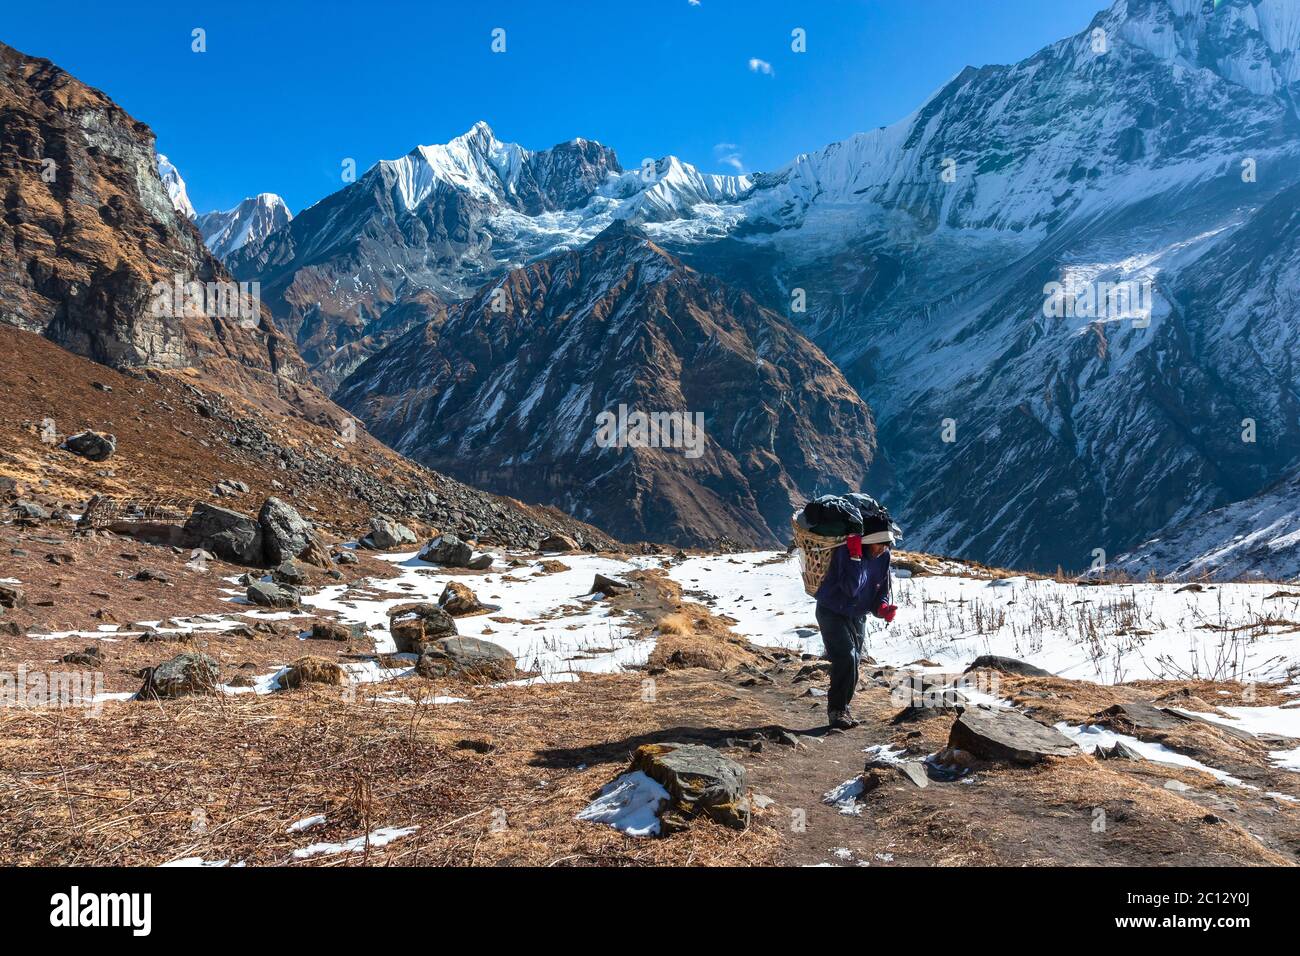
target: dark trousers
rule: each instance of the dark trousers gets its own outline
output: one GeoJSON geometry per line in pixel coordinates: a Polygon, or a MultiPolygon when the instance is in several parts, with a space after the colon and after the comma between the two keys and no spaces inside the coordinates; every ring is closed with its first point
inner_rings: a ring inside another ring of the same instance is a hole
{"type": "Polygon", "coordinates": [[[819,605],[816,610],[816,618],[820,628],[826,656],[831,664],[831,677],[828,692],[828,711],[842,711],[848,708],[854,694],[858,680],[858,670],[865,638],[865,617],[846,617],[819,605]]]}

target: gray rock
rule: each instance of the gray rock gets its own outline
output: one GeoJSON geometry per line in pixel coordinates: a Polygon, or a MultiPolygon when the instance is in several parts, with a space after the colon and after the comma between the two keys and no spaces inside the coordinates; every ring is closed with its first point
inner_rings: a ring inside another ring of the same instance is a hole
{"type": "Polygon", "coordinates": [[[1134,701],[1114,705],[1093,716],[1089,722],[1127,733],[1137,730],[1175,730],[1184,723],[1176,716],[1145,702],[1134,701]]]}
{"type": "Polygon", "coordinates": [[[264,562],[264,552],[261,527],[258,521],[246,515],[210,504],[201,502],[196,504],[185,525],[185,529],[197,546],[213,553],[225,560],[251,566],[261,566],[264,562]]]}
{"type": "Polygon", "coordinates": [[[21,500],[16,503],[15,507],[17,512],[20,517],[30,520],[49,520],[50,514],[47,510],[32,502],[21,500]]]}
{"type": "Polygon", "coordinates": [[[670,794],[673,802],[660,815],[664,835],[682,829],[695,816],[702,814],[721,824],[738,829],[746,828],[750,820],[746,773],[742,766],[707,746],[681,743],[657,743],[641,745],[633,755],[630,769],[642,771],[662,785],[670,794]]]}
{"type": "Polygon", "coordinates": [[[301,555],[311,542],[314,530],[312,524],[301,516],[291,505],[276,497],[268,497],[259,511],[258,522],[262,532],[262,541],[265,560],[268,565],[277,565],[301,555]]]}
{"type": "Polygon", "coordinates": [[[452,567],[466,567],[474,555],[471,547],[453,534],[445,533],[429,541],[418,554],[420,560],[452,567]]]}
{"type": "Polygon", "coordinates": [[[377,515],[370,519],[370,531],[358,542],[361,546],[374,550],[390,550],[405,544],[413,544],[417,540],[415,534],[406,526],[383,515],[377,515]]]}
{"type": "Polygon", "coordinates": [[[365,626],[361,624],[350,624],[338,621],[330,620],[328,621],[316,621],[313,625],[311,632],[311,638],[315,640],[326,640],[344,642],[354,639],[364,638],[366,634],[365,626]]]}
{"type": "Polygon", "coordinates": [[[284,561],[271,571],[273,581],[280,584],[303,585],[308,584],[309,578],[307,566],[298,560],[290,558],[284,561]]]}
{"type": "Polygon", "coordinates": [[[579,544],[573,538],[563,534],[555,533],[549,535],[540,542],[537,549],[541,552],[559,552],[574,551],[579,549],[579,544]]]}
{"type": "Polygon", "coordinates": [[[630,585],[626,582],[597,573],[594,577],[593,584],[589,593],[599,593],[608,597],[612,597],[629,589],[630,585]]]}
{"type": "Polygon", "coordinates": [[[516,674],[516,660],[505,648],[488,641],[477,638],[456,636],[443,638],[424,645],[415,669],[419,675],[428,678],[459,677],[475,680],[490,680],[494,681],[511,680],[516,674]]]}
{"type": "Polygon", "coordinates": [[[104,461],[113,455],[116,449],[116,440],[114,435],[87,430],[67,437],[60,447],[66,450],[95,462],[104,461]]]}
{"type": "Polygon", "coordinates": [[[926,788],[930,781],[925,765],[921,760],[891,761],[872,759],[867,762],[862,779],[864,792],[872,791],[890,780],[900,779],[919,788],[926,788]]]}
{"type": "Polygon", "coordinates": [[[250,602],[258,606],[282,609],[293,608],[298,605],[298,596],[293,590],[281,587],[273,583],[261,582],[254,582],[247,587],[247,597],[250,602]]]}
{"type": "Polygon", "coordinates": [[[1103,760],[1121,759],[1126,760],[1141,760],[1145,758],[1130,746],[1122,741],[1117,741],[1109,748],[1097,747],[1093,754],[1096,759],[1103,760]]]}
{"type": "Polygon", "coordinates": [[[20,588],[16,586],[7,584],[0,584],[0,607],[12,609],[16,609],[25,607],[27,602],[24,591],[20,588]]]}
{"type": "Polygon", "coordinates": [[[493,555],[488,553],[481,553],[475,555],[466,563],[465,568],[472,570],[487,570],[491,568],[494,560],[493,555]]]}
{"type": "Polygon", "coordinates": [[[426,646],[440,639],[456,636],[458,632],[454,618],[443,609],[431,603],[418,603],[397,606],[390,611],[390,630],[398,652],[421,654],[426,646]]]}
{"type": "Polygon", "coordinates": [[[215,693],[220,680],[220,667],[216,660],[203,654],[185,652],[149,670],[138,696],[143,699],[179,697],[188,694],[215,693]]]}
{"type": "Polygon", "coordinates": [[[983,655],[976,658],[974,662],[966,669],[966,673],[982,669],[990,669],[1021,676],[1044,677],[1054,676],[1049,672],[1023,661],[1017,659],[995,655],[983,655]]]}
{"type": "Polygon", "coordinates": [[[347,565],[356,564],[358,560],[357,556],[351,550],[343,550],[333,555],[334,561],[340,565],[347,565]]]}
{"type": "Polygon", "coordinates": [[[453,616],[474,614],[484,609],[484,605],[479,600],[474,591],[464,584],[452,580],[447,584],[438,600],[438,606],[453,616]]]}
{"type": "Polygon", "coordinates": [[[1081,752],[1071,740],[1053,728],[1039,723],[1011,708],[979,706],[965,708],[955,722],[950,732],[948,747],[964,750],[987,760],[1025,764],[1037,763],[1048,757],[1078,756],[1081,752]]]}

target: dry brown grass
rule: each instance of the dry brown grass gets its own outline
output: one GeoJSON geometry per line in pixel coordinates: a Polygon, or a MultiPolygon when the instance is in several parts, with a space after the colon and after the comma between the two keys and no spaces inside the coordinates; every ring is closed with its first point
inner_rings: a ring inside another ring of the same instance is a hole
{"type": "Polygon", "coordinates": [[[672,610],[657,616],[654,627],[656,645],[647,662],[651,669],[705,668],[711,670],[726,670],[746,665],[759,667],[769,659],[746,639],[735,634],[725,620],[714,614],[704,605],[682,600],[680,586],[666,577],[658,569],[639,573],[638,578],[650,592],[649,600],[672,610]]]}
{"type": "Polygon", "coordinates": [[[605,827],[572,819],[598,789],[621,772],[638,743],[673,739],[689,727],[728,728],[763,723],[762,711],[699,672],[659,676],[654,701],[644,701],[640,674],[596,676],[574,684],[488,690],[408,679],[346,697],[337,689],[317,685],[273,695],[109,704],[100,719],[49,711],[0,711],[0,839],[10,863],[62,865],[156,864],[187,856],[261,864],[312,865],[401,864],[762,864],[777,859],[780,834],[758,825],[740,834],[702,820],[669,841],[635,841],[605,827]],[[343,842],[382,826],[420,826],[420,830],[379,850],[294,860],[292,850],[316,842],[343,842]],[[381,703],[376,695],[429,693],[472,697],[470,705],[381,703]],[[324,812],[329,822],[304,833],[286,833],[289,823],[324,812]]]}

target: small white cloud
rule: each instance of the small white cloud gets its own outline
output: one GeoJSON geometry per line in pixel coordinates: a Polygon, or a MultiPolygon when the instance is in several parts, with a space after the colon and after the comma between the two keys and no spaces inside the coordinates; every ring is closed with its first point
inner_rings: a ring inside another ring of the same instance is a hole
{"type": "Polygon", "coordinates": [[[701,5],[701,0],[688,0],[689,5],[693,6],[697,6],[697,7],[701,5]]]}
{"type": "Polygon", "coordinates": [[[743,173],[745,169],[743,160],[738,145],[731,143],[718,143],[713,148],[713,154],[716,162],[733,167],[738,172],[743,173]]]}
{"type": "Polygon", "coordinates": [[[774,71],[770,63],[758,58],[749,58],[748,65],[750,71],[770,76],[774,76],[774,71]]]}

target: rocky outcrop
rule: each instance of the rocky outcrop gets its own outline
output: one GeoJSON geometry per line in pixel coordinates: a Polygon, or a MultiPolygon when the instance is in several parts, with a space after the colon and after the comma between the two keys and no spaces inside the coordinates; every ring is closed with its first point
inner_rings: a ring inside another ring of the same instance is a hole
{"type": "Polygon", "coordinates": [[[232,278],[208,252],[188,218],[176,211],[156,168],[154,134],[100,92],[84,85],[48,61],[26,56],[0,43],[0,111],[5,135],[0,140],[0,191],[7,214],[0,218],[0,321],[43,334],[70,350],[112,367],[199,367],[229,383],[242,380],[275,391],[277,383],[307,380],[296,351],[260,310],[207,307],[192,317],[171,298],[160,298],[154,284],[174,290],[175,284],[229,282],[232,278]]]}
{"type": "Polygon", "coordinates": [[[298,606],[298,594],[290,587],[282,586],[268,582],[254,582],[247,587],[246,596],[250,603],[256,606],[275,609],[290,609],[298,606]]]}
{"type": "Polygon", "coordinates": [[[243,565],[260,566],[264,561],[264,549],[261,525],[256,519],[219,506],[198,502],[185,524],[184,529],[196,546],[212,552],[222,559],[243,565]]]}
{"type": "Polygon", "coordinates": [[[681,743],[658,743],[639,746],[633,756],[629,770],[641,771],[664,787],[671,796],[672,803],[659,814],[664,835],[684,828],[693,817],[703,815],[725,826],[742,830],[749,824],[751,811],[747,793],[747,779],[744,767],[707,746],[681,743]]]}
{"type": "Polygon", "coordinates": [[[67,437],[61,445],[64,449],[92,461],[99,462],[104,461],[113,455],[116,450],[116,439],[113,435],[91,431],[83,431],[67,437]]]}
{"type": "Polygon", "coordinates": [[[723,536],[752,544],[773,544],[788,539],[790,514],[808,497],[825,490],[861,487],[875,452],[874,425],[868,409],[825,355],[776,314],[760,307],[750,297],[682,264],[634,228],[616,223],[580,250],[560,253],[511,272],[450,311],[445,323],[413,329],[355,371],[336,394],[336,400],[363,418],[372,434],[416,460],[497,492],[562,508],[623,538],[705,545],[723,536]]]}
{"type": "Polygon", "coordinates": [[[965,708],[952,727],[948,742],[949,749],[963,750],[986,760],[1022,764],[1034,764],[1050,757],[1078,756],[1081,752],[1077,745],[1054,728],[1041,724],[1010,708],[980,705],[965,708]]]}
{"type": "Polygon", "coordinates": [[[303,518],[291,505],[277,497],[268,497],[259,511],[258,522],[261,529],[264,557],[267,565],[278,565],[285,561],[299,557],[311,542],[314,533],[312,524],[303,518]]]}
{"type": "Polygon", "coordinates": [[[428,645],[440,639],[456,636],[458,632],[455,621],[448,612],[434,604],[424,602],[397,606],[389,611],[389,628],[398,652],[421,654],[428,645]]]}
{"type": "Polygon", "coordinates": [[[475,614],[486,609],[472,589],[460,582],[452,581],[447,584],[439,598],[438,605],[449,614],[453,616],[462,616],[475,614]]]}
{"type": "Polygon", "coordinates": [[[184,653],[152,668],[148,673],[143,685],[137,696],[142,699],[163,698],[172,698],[193,694],[211,694],[216,692],[220,682],[220,666],[216,660],[206,655],[197,653],[184,653]]]}
{"type": "Polygon", "coordinates": [[[407,526],[382,515],[371,518],[369,532],[357,542],[363,547],[374,550],[389,550],[397,548],[404,544],[416,543],[416,536],[407,526]]]}
{"type": "Polygon", "coordinates": [[[504,648],[492,642],[478,638],[456,636],[442,638],[423,645],[416,666],[416,671],[420,676],[428,678],[454,677],[478,681],[506,681],[516,676],[516,659],[504,648]]]}
{"type": "Polygon", "coordinates": [[[473,557],[473,549],[454,534],[447,533],[438,536],[427,543],[417,555],[419,560],[451,567],[467,567],[473,557]]]}

